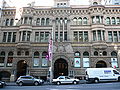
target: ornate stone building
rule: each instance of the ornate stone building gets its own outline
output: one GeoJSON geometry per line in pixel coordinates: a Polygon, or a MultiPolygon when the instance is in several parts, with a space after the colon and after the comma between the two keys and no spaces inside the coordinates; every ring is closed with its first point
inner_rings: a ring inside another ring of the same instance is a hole
{"type": "Polygon", "coordinates": [[[46,56],[48,49],[48,44],[50,33],[52,33],[53,39],[53,50],[52,65],[53,77],[55,78],[61,75],[67,75],[72,77],[76,77],[84,80],[85,69],[91,67],[91,68],[108,67],[114,67],[120,71],[120,5],[107,5],[105,6],[101,4],[101,0],[90,0],[90,4],[86,6],[87,5],[76,5],[74,6],[70,5],[70,0],[54,0],[54,7],[48,7],[34,6],[30,5],[29,7],[24,7],[17,10],[15,7],[4,7],[2,10],[2,14],[0,20],[0,79],[8,81],[13,81],[21,75],[32,75],[39,78],[46,79],[49,74],[49,68],[51,65],[50,61],[46,60],[46,56]]]}

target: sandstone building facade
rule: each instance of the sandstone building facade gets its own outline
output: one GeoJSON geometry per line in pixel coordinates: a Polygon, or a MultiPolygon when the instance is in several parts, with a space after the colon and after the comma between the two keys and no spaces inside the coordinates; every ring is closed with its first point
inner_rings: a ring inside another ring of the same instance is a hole
{"type": "Polygon", "coordinates": [[[52,65],[53,77],[55,78],[61,75],[66,75],[77,78],[84,79],[85,73],[85,69],[91,67],[91,68],[110,67],[114,67],[120,71],[120,5],[102,5],[100,0],[90,0],[90,4],[86,6],[87,5],[70,5],[70,0],[54,0],[54,7],[48,7],[34,6],[24,7],[17,10],[15,7],[3,7],[0,22],[0,79],[8,81],[13,81],[21,75],[32,75],[39,78],[46,80],[47,76],[49,76],[49,67],[51,66],[51,62],[46,59],[46,55],[48,51],[48,44],[50,33],[52,33],[53,39],[53,50],[52,65]]]}

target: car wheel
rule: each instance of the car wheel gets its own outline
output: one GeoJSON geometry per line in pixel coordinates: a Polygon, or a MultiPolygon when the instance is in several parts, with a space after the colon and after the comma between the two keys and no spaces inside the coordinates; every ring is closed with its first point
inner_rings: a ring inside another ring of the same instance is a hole
{"type": "Polygon", "coordinates": [[[55,84],[59,85],[62,83],[58,82],[55,84]]]}
{"type": "Polygon", "coordinates": [[[23,82],[19,82],[19,84],[17,85],[22,86],[23,84],[23,82]]]}
{"type": "Polygon", "coordinates": [[[34,82],[34,85],[37,86],[40,84],[38,82],[34,82]]]}
{"type": "Polygon", "coordinates": [[[95,79],[94,82],[97,83],[100,81],[97,79],[95,79]]]}
{"type": "Polygon", "coordinates": [[[118,82],[120,82],[120,76],[118,79],[118,82]]]}
{"type": "Polygon", "coordinates": [[[73,84],[77,84],[77,82],[75,81],[73,81],[73,84]]]}

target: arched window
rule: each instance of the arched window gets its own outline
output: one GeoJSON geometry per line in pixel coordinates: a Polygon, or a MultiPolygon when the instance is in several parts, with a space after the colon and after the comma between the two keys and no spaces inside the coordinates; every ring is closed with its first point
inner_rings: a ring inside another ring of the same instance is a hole
{"type": "Polygon", "coordinates": [[[80,57],[81,55],[79,51],[76,51],[74,54],[75,57],[80,57]]]}
{"type": "Polygon", "coordinates": [[[3,50],[0,54],[0,65],[1,67],[5,65],[5,52],[3,50]]]}
{"type": "Polygon", "coordinates": [[[74,25],[77,25],[77,18],[75,17],[74,16],[73,21],[74,25]]]}
{"type": "Polygon", "coordinates": [[[34,53],[33,65],[34,67],[38,67],[39,65],[39,52],[37,51],[35,52],[34,53]]]}
{"type": "Polygon", "coordinates": [[[50,19],[48,17],[46,20],[46,25],[49,25],[50,19]]]}
{"type": "Polygon", "coordinates": [[[68,20],[67,19],[66,17],[64,20],[65,25],[66,25],[68,20]]]}
{"type": "Polygon", "coordinates": [[[42,66],[48,66],[48,59],[47,61],[46,57],[48,53],[45,51],[42,53],[42,66]]]}
{"type": "Polygon", "coordinates": [[[98,56],[98,52],[96,50],[94,53],[94,56],[98,56]]]}
{"type": "Polygon", "coordinates": [[[34,57],[39,57],[39,52],[37,51],[35,52],[34,53],[34,57]]]}
{"type": "Polygon", "coordinates": [[[105,51],[103,51],[103,56],[107,56],[107,52],[105,51]]]}
{"type": "Polygon", "coordinates": [[[59,20],[60,19],[56,18],[56,24],[58,24],[59,20]]]}
{"type": "Polygon", "coordinates": [[[6,19],[6,21],[5,26],[9,26],[9,19],[6,19]]]}
{"type": "Polygon", "coordinates": [[[109,25],[111,24],[110,19],[108,16],[106,19],[106,24],[109,25]]]}
{"type": "Polygon", "coordinates": [[[5,56],[5,52],[3,50],[0,54],[1,56],[5,56]]]}
{"type": "Polygon", "coordinates": [[[87,18],[85,16],[83,19],[83,24],[86,25],[87,23],[87,18]]]}
{"type": "Polygon", "coordinates": [[[10,22],[10,26],[13,26],[14,22],[14,19],[11,19],[10,22]]]}
{"type": "Polygon", "coordinates": [[[76,51],[74,54],[74,67],[78,67],[77,68],[81,67],[80,63],[81,63],[80,55],[81,57],[81,55],[79,51],[76,51]]]}
{"type": "Polygon", "coordinates": [[[116,24],[115,18],[113,16],[112,18],[112,23],[113,25],[116,24]]]}
{"type": "Polygon", "coordinates": [[[86,50],[83,54],[83,56],[89,56],[89,54],[86,50]]]}
{"type": "Polygon", "coordinates": [[[21,55],[21,51],[19,51],[18,50],[17,55],[21,55]]]}
{"type": "Polygon", "coordinates": [[[93,5],[98,5],[98,3],[97,2],[93,2],[93,5]]]}
{"type": "Polygon", "coordinates": [[[89,58],[89,54],[86,50],[83,54],[83,67],[85,68],[90,67],[89,62],[90,64],[89,60],[90,62],[89,58]]]}
{"type": "Polygon", "coordinates": [[[12,66],[13,58],[13,52],[11,50],[8,54],[7,65],[8,66],[12,66]]]}
{"type": "Polygon", "coordinates": [[[45,19],[43,17],[41,20],[41,25],[44,26],[45,24],[45,19]]]}
{"type": "Polygon", "coordinates": [[[114,50],[112,53],[111,51],[111,56],[116,57],[117,57],[117,54],[114,50]]]}
{"type": "Polygon", "coordinates": [[[117,21],[116,19],[117,24],[120,24],[120,17],[117,17],[117,21]]]}
{"type": "Polygon", "coordinates": [[[36,25],[40,25],[40,18],[37,18],[36,25]]]}
{"type": "Polygon", "coordinates": [[[25,54],[27,56],[29,56],[29,51],[26,51],[25,54]]]}
{"type": "Polygon", "coordinates": [[[78,24],[81,25],[82,25],[82,18],[80,16],[78,19],[78,24]]]}
{"type": "Polygon", "coordinates": [[[63,18],[60,18],[60,23],[62,26],[63,22],[63,18]]]}

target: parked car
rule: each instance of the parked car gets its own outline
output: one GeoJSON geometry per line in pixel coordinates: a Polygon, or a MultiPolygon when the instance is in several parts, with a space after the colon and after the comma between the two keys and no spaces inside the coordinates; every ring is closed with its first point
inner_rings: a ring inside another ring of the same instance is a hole
{"type": "Polygon", "coordinates": [[[78,84],[79,83],[79,79],[71,78],[67,76],[60,76],[56,79],[53,79],[52,83],[54,83],[58,85],[63,84],[71,84],[69,83],[74,84],[78,84]]]}
{"type": "Polygon", "coordinates": [[[86,80],[89,82],[93,82],[97,83],[103,81],[101,82],[106,81],[119,81],[120,83],[120,72],[113,68],[87,68],[85,72],[86,74],[86,80]]]}
{"type": "Polygon", "coordinates": [[[0,88],[2,88],[7,84],[5,82],[1,81],[0,82],[0,88]]]}
{"type": "Polygon", "coordinates": [[[36,86],[41,85],[45,82],[41,79],[36,79],[35,77],[31,76],[21,76],[17,79],[16,84],[20,85],[18,86],[27,85],[35,85],[36,86]]]}

